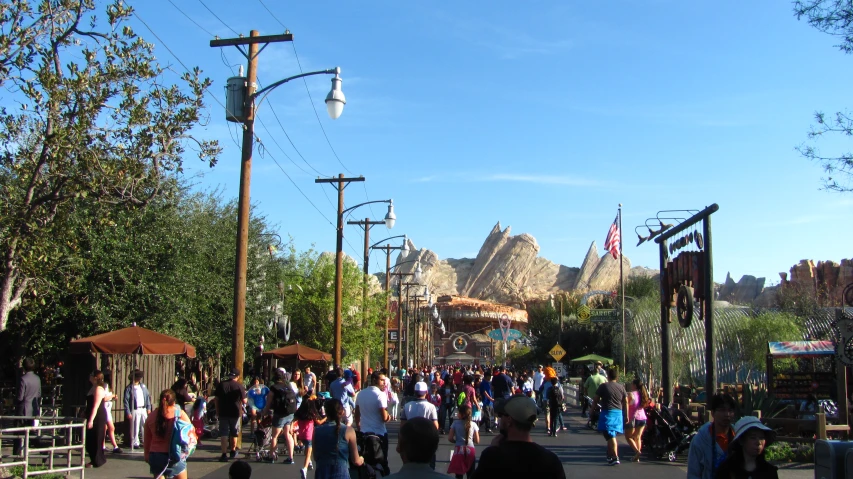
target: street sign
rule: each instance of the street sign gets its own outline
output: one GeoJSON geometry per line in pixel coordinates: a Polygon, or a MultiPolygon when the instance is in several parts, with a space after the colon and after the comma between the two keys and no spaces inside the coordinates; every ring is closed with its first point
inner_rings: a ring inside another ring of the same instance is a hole
{"type": "Polygon", "coordinates": [[[555,358],[556,361],[560,361],[562,357],[564,357],[566,353],[564,349],[558,344],[556,344],[549,352],[550,355],[555,358]]]}
{"type": "MultiPolygon", "coordinates": [[[[490,330],[487,334],[490,338],[499,341],[503,341],[503,333],[501,329],[490,330]]],[[[508,333],[508,340],[517,340],[522,338],[522,333],[518,330],[510,329],[508,333]]]]}
{"type": "Polygon", "coordinates": [[[564,377],[568,375],[568,373],[567,368],[565,364],[560,362],[555,362],[551,364],[551,365],[555,371],[558,377],[564,377]]]}
{"type": "Polygon", "coordinates": [[[617,310],[613,309],[599,309],[595,310],[590,310],[590,321],[594,323],[619,322],[620,318],[617,310]]]}

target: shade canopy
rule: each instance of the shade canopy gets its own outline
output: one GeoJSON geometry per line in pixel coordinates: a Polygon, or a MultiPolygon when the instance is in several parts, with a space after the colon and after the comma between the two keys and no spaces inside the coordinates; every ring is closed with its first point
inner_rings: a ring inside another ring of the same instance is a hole
{"type": "Polygon", "coordinates": [[[270,357],[278,359],[297,359],[301,361],[331,361],[332,355],[297,343],[262,353],[262,357],[270,357]]]}
{"type": "Polygon", "coordinates": [[[573,359],[569,362],[592,362],[601,361],[604,365],[608,365],[613,363],[612,359],[601,356],[594,354],[590,354],[588,355],[573,359]]]}
{"type": "Polygon", "coordinates": [[[129,354],[172,355],[185,355],[192,358],[196,356],[195,348],[182,340],[144,328],[134,326],[85,338],[72,340],[69,347],[69,353],[78,353],[129,354]]]}
{"type": "Polygon", "coordinates": [[[833,355],[835,354],[835,344],[831,341],[785,341],[781,342],[768,342],[768,353],[774,358],[804,358],[833,355]]]}

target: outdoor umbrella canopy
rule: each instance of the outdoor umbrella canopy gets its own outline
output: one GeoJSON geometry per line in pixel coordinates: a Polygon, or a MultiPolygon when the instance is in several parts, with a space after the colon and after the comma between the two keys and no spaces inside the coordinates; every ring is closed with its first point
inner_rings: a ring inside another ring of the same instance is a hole
{"type": "Polygon", "coordinates": [[[594,354],[590,354],[588,355],[573,359],[569,362],[592,362],[601,361],[604,365],[608,365],[613,363],[612,359],[601,356],[594,354]]]}
{"type": "Polygon", "coordinates": [[[272,357],[278,359],[297,359],[301,361],[331,361],[332,355],[297,343],[262,353],[262,357],[272,357]]]}
{"type": "Polygon", "coordinates": [[[196,356],[195,348],[187,343],[179,339],[144,328],[133,326],[122,329],[85,338],[72,340],[69,346],[69,353],[89,353],[94,352],[106,354],[139,354],[162,355],[185,355],[191,358],[196,356]]]}

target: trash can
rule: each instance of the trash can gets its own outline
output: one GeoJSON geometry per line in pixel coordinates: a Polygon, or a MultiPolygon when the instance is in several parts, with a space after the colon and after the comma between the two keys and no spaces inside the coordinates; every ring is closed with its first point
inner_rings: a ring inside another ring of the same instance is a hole
{"type": "Polygon", "coordinates": [[[853,441],[817,440],[814,448],[815,470],[815,479],[845,479],[851,476],[845,474],[845,461],[849,464],[851,460],[849,459],[853,450],[853,441]]]}
{"type": "Polygon", "coordinates": [[[846,450],[845,459],[845,470],[842,472],[846,473],[844,477],[853,477],[853,448],[846,450]]]}

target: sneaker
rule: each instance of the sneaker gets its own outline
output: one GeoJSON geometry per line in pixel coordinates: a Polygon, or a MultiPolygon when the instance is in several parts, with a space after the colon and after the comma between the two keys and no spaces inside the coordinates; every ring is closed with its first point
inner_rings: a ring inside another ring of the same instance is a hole
{"type": "Polygon", "coordinates": [[[232,450],[230,453],[230,458],[233,459],[237,457],[237,450],[232,450]]]}
{"type": "Polygon", "coordinates": [[[300,470],[300,475],[301,479],[307,479],[307,469],[303,468],[301,469],[300,470]]]}
{"type": "Polygon", "coordinates": [[[613,459],[613,461],[609,464],[612,465],[619,465],[620,463],[620,461],[618,457],[617,457],[613,459]]]}
{"type": "Polygon", "coordinates": [[[294,463],[293,458],[287,458],[281,463],[289,465],[294,463]]]}
{"type": "Polygon", "coordinates": [[[113,455],[114,454],[119,454],[123,453],[122,449],[118,447],[117,447],[112,450],[113,455]]]}
{"type": "Polygon", "coordinates": [[[309,460],[308,468],[309,470],[313,470],[314,468],[313,462],[310,462],[309,460]]]}
{"type": "Polygon", "coordinates": [[[222,453],[219,459],[219,462],[228,462],[228,455],[224,453],[222,453]]]}

